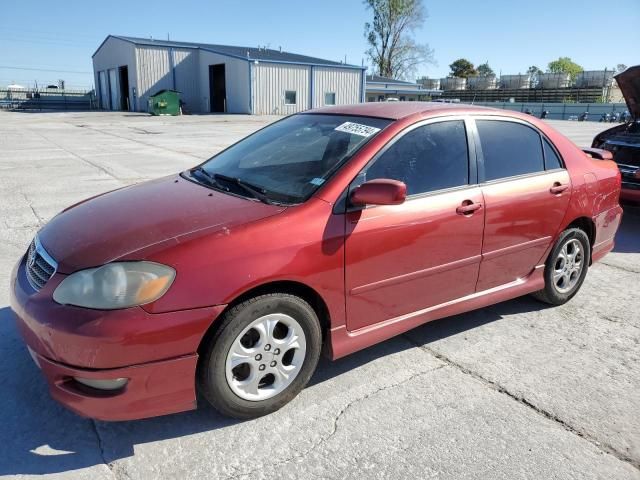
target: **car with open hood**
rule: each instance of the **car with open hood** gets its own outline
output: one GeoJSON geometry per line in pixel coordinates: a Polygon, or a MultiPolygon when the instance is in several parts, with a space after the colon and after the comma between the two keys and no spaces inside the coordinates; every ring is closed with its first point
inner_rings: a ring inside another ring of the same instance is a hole
{"type": "Polygon", "coordinates": [[[628,119],[622,124],[606,130],[600,133],[594,138],[592,146],[601,149],[611,152],[614,161],[618,164],[622,177],[622,184],[621,199],[636,203],[640,202],[640,65],[628,68],[614,77],[625,99],[630,115],[628,119]]]}
{"type": "Polygon", "coordinates": [[[569,301],[580,289],[590,265],[612,249],[622,210],[619,205],[620,171],[602,150],[590,149],[591,157],[543,121],[515,112],[455,104],[408,102],[385,102],[329,107],[286,117],[256,132],[199,165],[184,172],[99,195],[64,210],[41,228],[11,274],[11,306],[19,329],[54,398],[81,415],[106,420],[137,419],[197,408],[197,393],[225,414],[246,419],[273,412],[294,398],[310,380],[322,350],[333,360],[397,335],[424,323],[528,294],[554,306],[569,301]]]}

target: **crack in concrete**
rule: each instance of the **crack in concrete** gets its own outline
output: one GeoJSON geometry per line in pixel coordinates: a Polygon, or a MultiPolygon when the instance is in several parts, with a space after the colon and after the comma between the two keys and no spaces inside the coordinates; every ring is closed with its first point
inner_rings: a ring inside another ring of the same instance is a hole
{"type": "Polygon", "coordinates": [[[26,194],[21,192],[21,194],[24,199],[27,203],[32,213],[36,219],[38,224],[38,226],[42,226],[46,223],[42,217],[38,214],[34,207],[32,202],[26,194]]]}
{"type": "Polygon", "coordinates": [[[636,273],[634,274],[640,273],[640,270],[638,269],[629,268],[618,265],[607,263],[601,260],[599,264],[612,268],[624,271],[630,273],[636,273]]]}
{"type": "Polygon", "coordinates": [[[565,430],[589,442],[599,450],[614,457],[619,460],[628,464],[638,470],[640,470],[640,462],[614,447],[575,427],[558,416],[536,405],[522,396],[514,393],[498,383],[488,379],[476,372],[450,359],[450,358],[426,345],[420,344],[404,334],[403,336],[417,347],[427,352],[439,360],[467,375],[475,379],[489,388],[503,394],[534,411],[538,414],[552,421],[560,426],[565,430]]]}
{"type": "Polygon", "coordinates": [[[261,465],[245,472],[240,472],[226,477],[226,480],[234,480],[251,475],[266,468],[272,468],[282,466],[296,460],[304,459],[315,450],[321,447],[325,444],[338,432],[340,420],[350,408],[380,393],[406,384],[417,378],[433,372],[448,365],[443,364],[424,371],[418,372],[399,382],[381,387],[349,402],[337,413],[333,420],[332,427],[328,434],[322,437],[307,449],[301,452],[297,452],[290,456],[282,460],[265,465],[261,465]]]}
{"type": "Polygon", "coordinates": [[[104,443],[99,431],[96,421],[92,419],[89,419],[93,431],[96,437],[97,442],[100,455],[102,462],[109,470],[112,475],[116,480],[127,479],[131,478],[126,471],[124,467],[114,462],[108,462],[106,458],[104,443]]]}
{"type": "Polygon", "coordinates": [[[126,183],[125,181],[115,175],[110,171],[106,168],[94,162],[69,150],[58,144],[43,134],[32,129],[30,130],[38,135],[46,141],[50,143],[72,156],[104,173],[110,177],[114,179],[120,183],[126,183]]]}
{"type": "MultiPolygon", "coordinates": [[[[161,147],[153,143],[146,142],[136,139],[130,138],[124,135],[120,135],[115,133],[104,130],[102,130],[86,125],[83,127],[97,133],[114,137],[158,149],[162,151],[169,151],[175,153],[186,155],[197,159],[202,163],[203,158],[196,155],[192,153],[170,148],[165,146],[161,147]]],[[[135,129],[137,127],[129,127],[135,129]]]]}

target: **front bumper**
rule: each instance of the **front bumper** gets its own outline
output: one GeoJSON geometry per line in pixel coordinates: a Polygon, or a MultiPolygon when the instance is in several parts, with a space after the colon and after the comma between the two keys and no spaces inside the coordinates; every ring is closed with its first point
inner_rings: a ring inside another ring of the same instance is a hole
{"type": "Polygon", "coordinates": [[[160,415],[196,408],[195,378],[198,346],[206,331],[225,307],[219,306],[157,314],[152,314],[139,307],[110,311],[94,310],[57,304],[52,299],[52,292],[64,277],[56,273],[38,293],[29,284],[26,278],[23,258],[13,270],[10,302],[18,328],[48,382],[52,396],[72,410],[84,416],[106,420],[126,420],[160,415]],[[130,379],[125,387],[115,392],[107,392],[88,388],[73,381],[73,377],[107,380],[118,378],[130,379]]]}
{"type": "Polygon", "coordinates": [[[194,354],[178,358],[121,368],[100,370],[87,370],[68,366],[55,362],[32,351],[32,358],[41,369],[48,384],[51,396],[70,410],[82,416],[108,421],[132,420],[180,412],[197,408],[194,376],[198,357],[194,354]],[[127,377],[128,381],[123,389],[112,392],[93,389],[80,384],[73,379],[78,377],[104,380],[127,377]]]}

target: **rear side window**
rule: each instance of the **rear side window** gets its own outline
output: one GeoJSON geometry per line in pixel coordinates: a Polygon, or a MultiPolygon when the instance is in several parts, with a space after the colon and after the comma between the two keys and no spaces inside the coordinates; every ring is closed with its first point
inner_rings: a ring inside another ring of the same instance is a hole
{"type": "Polygon", "coordinates": [[[550,170],[562,168],[562,164],[557,154],[554,149],[546,138],[544,138],[543,143],[545,162],[545,169],[550,170]]]}
{"type": "Polygon", "coordinates": [[[384,178],[399,180],[407,184],[407,194],[412,195],[469,184],[467,136],[463,121],[444,121],[418,127],[405,134],[394,143],[366,169],[365,174],[360,176],[362,181],[384,178]]]}
{"type": "Polygon", "coordinates": [[[492,120],[476,120],[484,161],[484,180],[488,181],[520,175],[544,171],[544,160],[540,134],[533,129],[520,123],[492,120]]]}

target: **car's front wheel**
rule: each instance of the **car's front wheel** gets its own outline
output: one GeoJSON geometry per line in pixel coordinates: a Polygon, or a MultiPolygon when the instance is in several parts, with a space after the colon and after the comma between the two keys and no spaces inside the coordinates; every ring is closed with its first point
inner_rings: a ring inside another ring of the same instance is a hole
{"type": "Polygon", "coordinates": [[[583,230],[576,228],[570,228],[561,233],[546,262],[544,275],[545,279],[545,288],[532,295],[540,301],[554,305],[564,304],[578,292],[586,276],[590,261],[590,244],[588,236],[583,230]]]}
{"type": "Polygon", "coordinates": [[[274,293],[255,297],[239,304],[227,311],[221,319],[222,323],[204,349],[199,368],[199,388],[206,399],[223,414],[243,419],[261,416],[277,410],[294,398],[305,386],[316,368],[321,349],[322,336],[317,315],[309,304],[297,296],[281,293],[274,293]]]}

